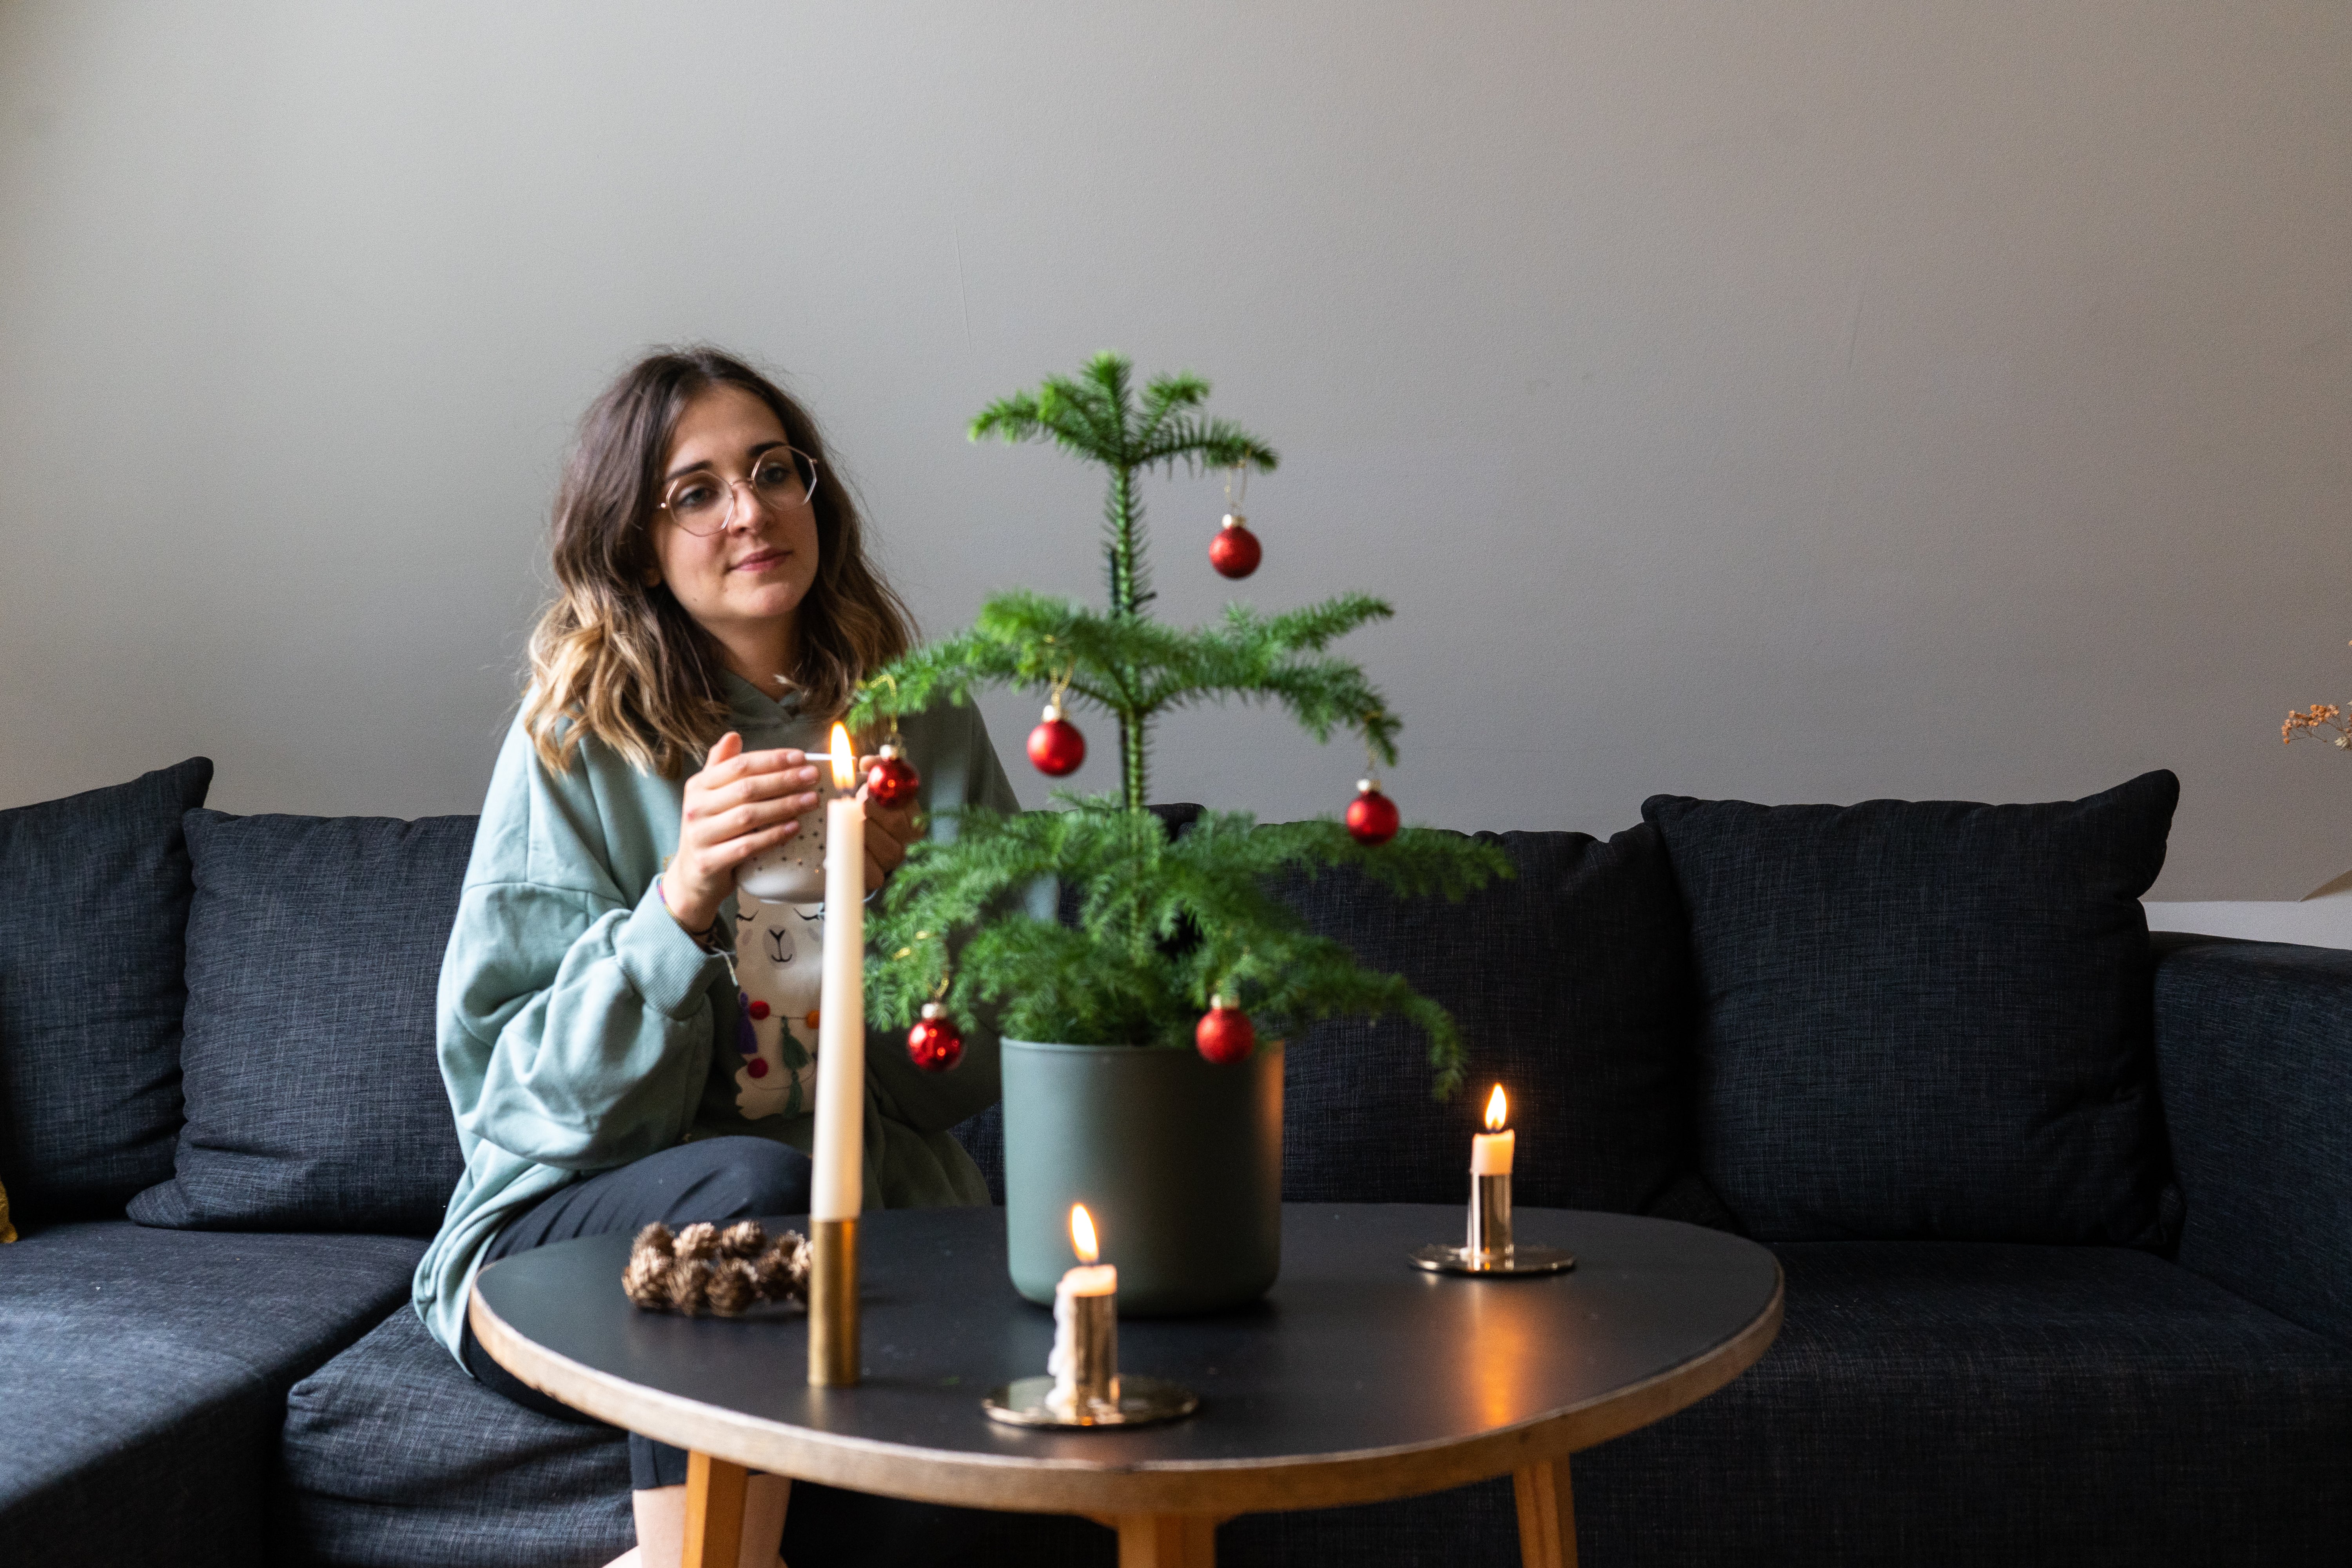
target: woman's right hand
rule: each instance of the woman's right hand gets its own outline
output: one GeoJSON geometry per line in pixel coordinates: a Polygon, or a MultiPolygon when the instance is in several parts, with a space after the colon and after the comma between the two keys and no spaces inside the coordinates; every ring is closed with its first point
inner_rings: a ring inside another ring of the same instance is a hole
{"type": "Polygon", "coordinates": [[[712,747],[702,769],[686,781],[677,849],[661,876],[664,900],[673,917],[689,932],[705,932],[716,921],[721,902],[733,891],[735,869],[741,864],[796,834],[800,818],[816,808],[821,799],[814,787],[819,773],[802,751],[786,749],[745,753],[740,733],[730,731],[712,747]]]}

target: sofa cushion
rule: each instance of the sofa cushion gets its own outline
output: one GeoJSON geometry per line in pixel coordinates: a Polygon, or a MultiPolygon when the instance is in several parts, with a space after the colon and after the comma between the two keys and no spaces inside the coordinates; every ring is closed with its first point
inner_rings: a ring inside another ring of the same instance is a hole
{"type": "Polygon", "coordinates": [[[1693,990],[1679,900],[1660,833],[1644,824],[1603,841],[1575,832],[1477,834],[1507,853],[1517,873],[1455,903],[1435,897],[1405,900],[1349,869],[1287,881],[1283,891],[1317,933],[1343,942],[1371,969],[1402,974],[1454,1015],[1465,1036],[1473,1090],[1444,1105],[1433,1100],[1425,1038],[1402,1020],[1332,1020],[1312,1026],[1290,1045],[1286,1058],[1284,1196],[1307,1202],[1465,1202],[1470,1146],[1492,1084],[1504,1084],[1517,1128],[1516,1202],[1716,1220],[1721,1212],[1695,1179],[1689,1094],[1693,990]]]}
{"type": "Polygon", "coordinates": [[[1653,797],[1643,814],[1662,830],[1688,916],[1702,1000],[1697,1110],[1701,1170],[1750,1233],[1765,1239],[1899,1237],[2162,1245],[2171,1213],[2151,1059],[2152,960],[2140,898],[2159,870],[2179,784],[2171,773],[2153,773],[2079,802],[2021,805],[1879,801],[1846,807],[1653,797]]]}
{"type": "Polygon", "coordinates": [[[180,1120],[179,1064],[184,994],[181,952],[192,888],[181,814],[204,801],[214,764],[200,756],[119,785],[0,814],[0,1170],[22,1226],[68,1217],[119,1214],[126,1198],[171,1173],[173,1139],[180,1120]]]}
{"type": "Polygon", "coordinates": [[[188,922],[186,1033],[182,1053],[186,1114],[172,1177],[136,1197],[128,1212],[142,1224],[186,1228],[373,1230],[425,1236],[434,1234],[463,1165],[435,1050],[435,998],[442,954],[453,920],[477,819],[459,816],[411,822],[363,817],[235,816],[204,810],[186,821],[196,889],[188,922]]]}
{"type": "Polygon", "coordinates": [[[467,1568],[486,1561],[557,1568],[605,1563],[635,1543],[628,1452],[623,1435],[604,1426],[571,1423],[526,1409],[474,1383],[405,1305],[289,1392],[282,1444],[278,1536],[280,1560],[319,1564],[467,1568]]]}
{"type": "Polygon", "coordinates": [[[0,1540],[38,1543],[43,1562],[247,1564],[265,1559],[268,1480],[287,1390],[404,1300],[423,1244],[408,1237],[288,1235],[205,1236],[144,1228],[119,1220],[32,1228],[0,1258],[0,1406],[8,1437],[0,1444],[0,1540]]]}
{"type": "MultiPolygon", "coordinates": [[[[471,1381],[404,1307],[290,1392],[279,1471],[278,1561],[343,1568],[470,1568],[485,1562],[562,1568],[606,1563],[634,1543],[628,1449],[621,1433],[528,1411],[471,1381]]],[[[982,1548],[996,1539],[999,1516],[913,1507],[803,1482],[795,1487],[783,1545],[785,1561],[803,1568],[933,1559],[924,1552],[900,1552],[911,1543],[963,1541],[982,1548]]]]}
{"type": "Polygon", "coordinates": [[[1005,1202],[1003,1173],[1003,1108],[1001,1100],[979,1113],[950,1130],[972,1159],[989,1190],[991,1203],[1002,1206],[1005,1202]]]}
{"type": "Polygon", "coordinates": [[[1753,1369],[1696,1406],[1575,1458],[1577,1510],[1586,1564],[1849,1564],[2336,1563],[2352,1528],[2352,1352],[2157,1258],[2120,1248],[1861,1242],[1782,1245],[1787,1318],[1777,1342],[1753,1369]]]}

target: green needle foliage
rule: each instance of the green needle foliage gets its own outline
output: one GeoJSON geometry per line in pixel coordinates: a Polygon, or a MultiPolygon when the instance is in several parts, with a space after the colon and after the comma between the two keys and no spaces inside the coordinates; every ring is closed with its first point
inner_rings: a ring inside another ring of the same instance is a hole
{"type": "Polygon", "coordinates": [[[1173,837],[1146,807],[1150,724],[1158,714],[1203,700],[1280,703],[1318,742],[1345,729],[1391,764],[1401,725],[1359,668],[1324,651],[1346,632],[1394,613],[1382,600],[1354,594],[1272,617],[1235,604],[1216,625],[1185,630],[1153,620],[1138,476],[1154,469],[1276,467],[1276,451],[1235,425],[1201,414],[1209,384],[1189,374],[1154,379],[1136,396],[1129,361],[1106,352],[1075,378],[1056,377],[990,405],[970,427],[973,440],[1048,441],[1106,469],[1107,612],[1021,590],[991,597],[970,629],[909,652],[864,684],[847,721],[867,734],[890,717],[992,687],[1066,689],[1063,701],[1099,708],[1118,722],[1121,787],[1116,797],[1059,797],[1066,810],[1006,816],[973,808],[958,813],[953,838],[914,845],[872,926],[883,960],[869,976],[869,1008],[903,1027],[935,996],[964,1018],[989,1013],[1011,1037],[1108,1046],[1184,1046],[1213,995],[1244,1009],[1269,1039],[1328,1016],[1403,1015],[1427,1034],[1438,1097],[1454,1092],[1465,1068],[1452,1017],[1399,977],[1364,970],[1342,944],[1315,936],[1269,889],[1279,878],[1352,866],[1402,896],[1461,896],[1511,870],[1500,851],[1443,832],[1407,828],[1384,847],[1362,847],[1334,819],[1260,827],[1245,814],[1209,814],[1173,837]],[[1050,881],[1069,891],[1073,924],[1021,911],[1024,893],[1050,881]]]}

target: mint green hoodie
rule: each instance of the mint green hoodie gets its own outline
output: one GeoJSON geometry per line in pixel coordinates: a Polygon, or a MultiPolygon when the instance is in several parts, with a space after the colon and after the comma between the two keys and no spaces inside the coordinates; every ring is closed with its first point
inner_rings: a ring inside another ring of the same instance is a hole
{"type": "MultiPolygon", "coordinates": [[[[568,1183],[700,1137],[750,1133],[809,1150],[814,1119],[804,1114],[745,1119],[737,1109],[736,1053],[719,1047],[736,1029],[736,994],[722,959],[703,952],[669,915],[654,884],[677,843],[684,782],[641,773],[596,740],[584,740],[565,773],[549,773],[519,719],[507,735],[486,800],[439,981],[436,1047],[466,1163],[441,1227],[414,1277],[413,1301],[436,1338],[456,1353],[472,1279],[484,1251],[504,1224],[568,1183]]],[[[916,1069],[897,1036],[873,1031],[866,1052],[864,1201],[867,1207],[959,1205],[989,1201],[980,1173],[947,1130],[998,1098],[998,1046],[993,1034],[968,1026],[962,1064],[939,1076],[916,1069]]],[[[1006,812],[1019,809],[975,709],[945,707],[901,721],[908,758],[922,775],[921,804],[932,813],[970,804],[1006,812]]],[[[728,698],[746,750],[825,748],[828,725],[730,675],[728,698]]],[[[731,899],[721,929],[735,929],[731,899]]]]}

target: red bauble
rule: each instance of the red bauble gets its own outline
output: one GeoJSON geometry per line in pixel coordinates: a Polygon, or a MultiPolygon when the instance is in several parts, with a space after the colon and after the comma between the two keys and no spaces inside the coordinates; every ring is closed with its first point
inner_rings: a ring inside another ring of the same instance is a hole
{"type": "Polygon", "coordinates": [[[1238,580],[1248,577],[1260,565],[1263,548],[1239,514],[1229,514],[1209,548],[1209,558],[1214,570],[1226,578],[1238,580]]]}
{"type": "Polygon", "coordinates": [[[1075,771],[1084,763],[1087,747],[1082,732],[1063,718],[1059,705],[1050,704],[1045,707],[1041,722],[1028,734],[1026,748],[1030,759],[1039,770],[1052,776],[1064,776],[1075,771]]]}
{"type": "Polygon", "coordinates": [[[880,748],[877,761],[867,773],[866,790],[867,800],[885,806],[893,806],[915,798],[920,784],[919,775],[912,766],[898,756],[896,746],[887,743],[880,748]]]}
{"type": "Polygon", "coordinates": [[[1215,1065],[1234,1065],[1249,1058],[1255,1045],[1255,1028],[1246,1014],[1238,1008],[1224,1006],[1221,996],[1213,998],[1212,1009],[1202,1015],[1196,1026],[1196,1048],[1203,1058],[1215,1065]]]}
{"type": "Polygon", "coordinates": [[[1368,846],[1381,846],[1393,838],[1399,830],[1401,819],[1398,807],[1370,779],[1359,781],[1359,795],[1349,805],[1345,814],[1346,827],[1355,839],[1368,846]]]}
{"type": "Polygon", "coordinates": [[[953,1021],[939,1003],[925,1004],[919,1020],[908,1032],[907,1047],[911,1061],[925,1071],[942,1072],[956,1067],[963,1052],[963,1040],[953,1021]]]}

